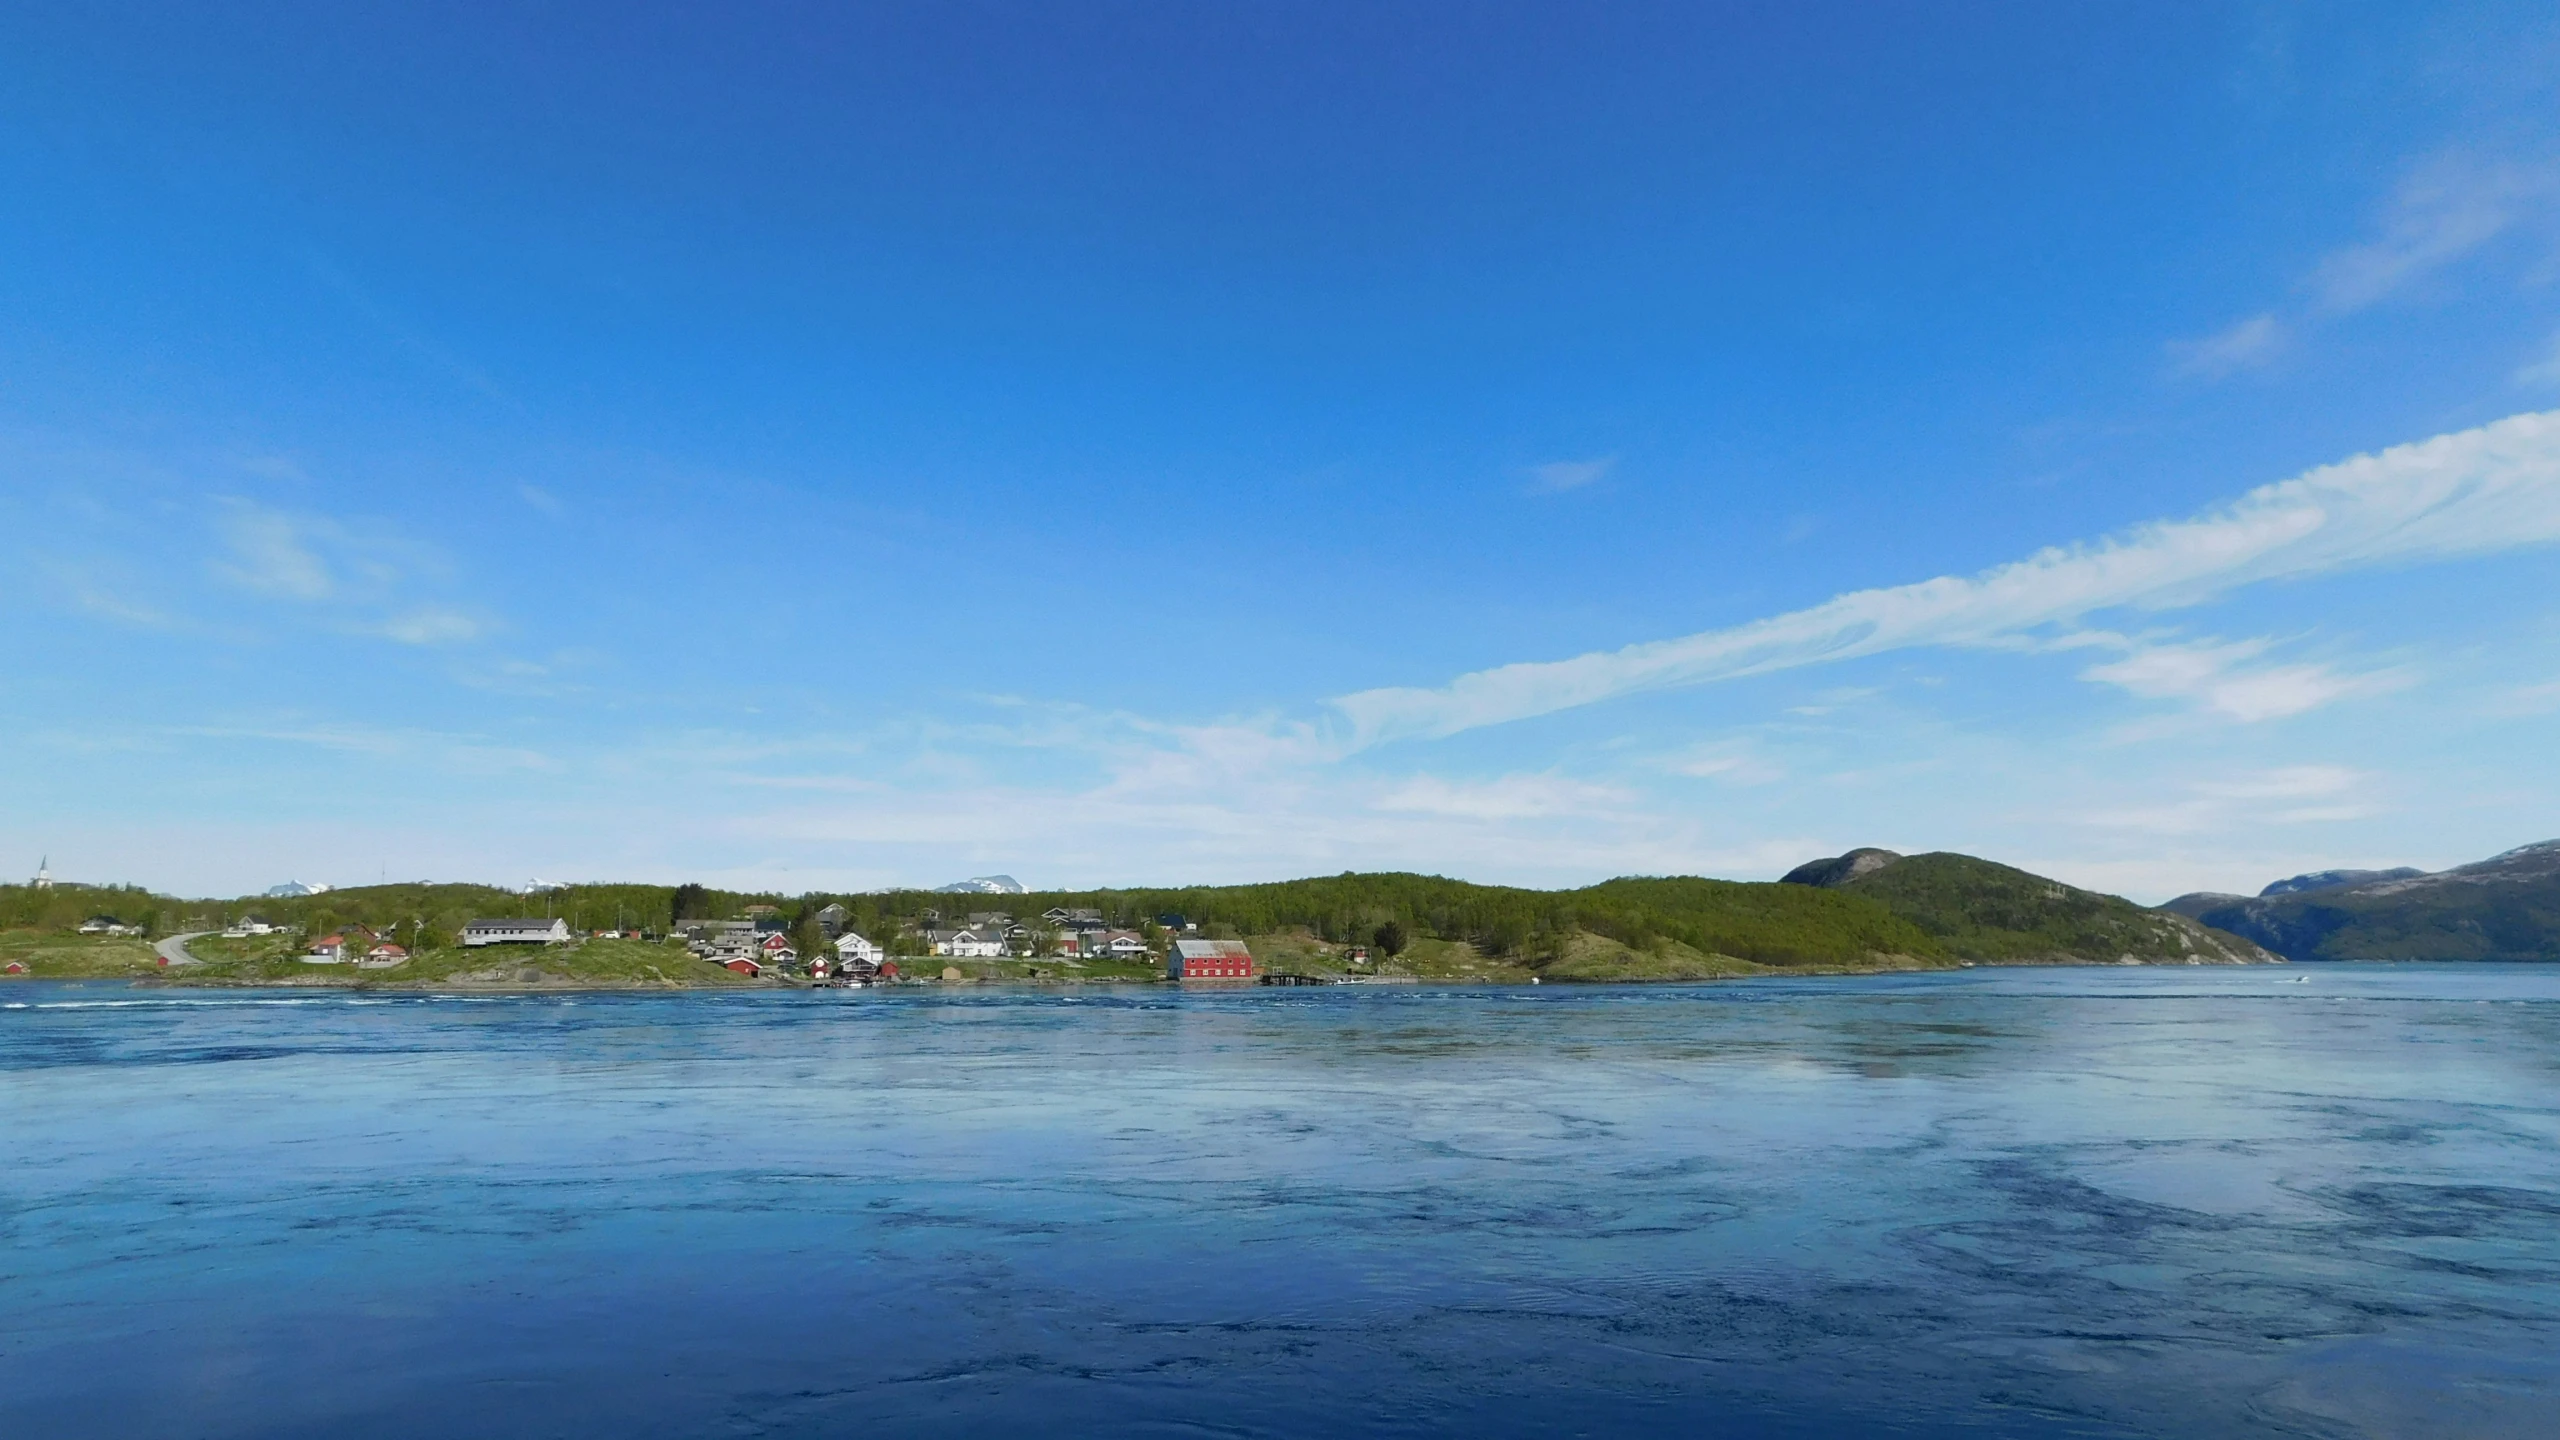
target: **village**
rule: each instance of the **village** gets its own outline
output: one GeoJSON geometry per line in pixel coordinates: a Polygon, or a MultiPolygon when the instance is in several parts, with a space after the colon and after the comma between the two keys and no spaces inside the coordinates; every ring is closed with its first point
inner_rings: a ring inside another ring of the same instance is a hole
{"type": "MultiPolygon", "coordinates": [[[[750,904],[736,918],[683,920],[661,932],[632,929],[573,931],[565,920],[548,916],[471,919],[451,941],[460,948],[563,945],[589,939],[681,944],[690,956],[745,978],[840,988],[960,982],[980,977],[955,962],[1041,961],[1016,973],[1027,979],[1132,978],[1131,967],[1145,967],[1160,979],[1187,983],[1289,985],[1328,983],[1312,975],[1268,972],[1242,940],[1202,937],[1197,924],[1178,914],[1157,915],[1137,929],[1110,923],[1098,909],[1055,907],[1026,918],[999,909],[950,915],[927,908],[876,940],[851,928],[851,911],[832,902],[796,924],[776,905],[750,904]]],[[[301,945],[303,963],[382,971],[402,967],[412,954],[393,929],[350,923],[335,926],[301,945]]],[[[290,935],[294,929],[249,916],[219,932],[224,940],[290,935]]],[[[1343,958],[1355,971],[1369,965],[1368,948],[1353,945],[1343,958]]]]}
{"type": "MultiPolygon", "coordinates": [[[[949,928],[941,911],[928,909],[910,918],[891,941],[920,973],[910,974],[887,945],[848,928],[852,914],[839,903],[818,910],[812,920],[823,945],[818,953],[802,956],[778,907],[752,904],[741,919],[688,921],[676,930],[693,954],[749,978],[779,974],[819,984],[856,988],[909,981],[959,981],[966,973],[956,965],[933,966],[922,961],[1023,959],[1052,961],[1059,973],[1046,978],[1066,978],[1092,960],[1125,964],[1162,963],[1164,978],[1177,981],[1270,982],[1243,941],[1199,938],[1196,925],[1179,914],[1160,915],[1144,930],[1112,926],[1098,909],[1053,907],[1025,921],[1006,911],[977,911],[953,917],[949,928]]],[[[1029,978],[1044,978],[1036,967],[1029,978]]]]}

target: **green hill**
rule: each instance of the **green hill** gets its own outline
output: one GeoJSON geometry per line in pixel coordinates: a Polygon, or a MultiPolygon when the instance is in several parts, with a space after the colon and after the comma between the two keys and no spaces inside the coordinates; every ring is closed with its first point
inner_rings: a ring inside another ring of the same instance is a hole
{"type": "MultiPolygon", "coordinates": [[[[1247,938],[1286,950],[1293,935],[1309,960],[1368,944],[1390,923],[1411,939],[1416,964],[1387,967],[1435,975],[1522,979],[1553,967],[1557,979],[1686,978],[1787,968],[1838,969],[1950,962],[1949,954],[1920,930],[1864,897],[1796,887],[1684,877],[1620,879],[1565,892],[1478,885],[1433,875],[1350,873],[1255,885],[1046,892],[999,896],[932,893],[761,895],[670,886],[582,885],[531,896],[480,886],[420,883],[356,887],[307,896],[195,902],[121,891],[126,907],[164,931],[217,928],[252,917],[315,936],[349,924],[364,923],[421,952],[410,967],[363,976],[370,983],[413,983],[476,972],[461,956],[445,953],[470,919],[525,914],[562,917],[575,932],[640,929],[662,934],[681,909],[690,918],[724,918],[769,905],[797,932],[830,902],[845,906],[855,931],[912,950],[911,925],[932,916],[954,924],[972,912],[1002,910],[1028,923],[1052,907],[1098,910],[1112,924],[1146,930],[1160,917],[1178,916],[1210,937],[1247,938]]],[[[272,983],[297,976],[319,983],[341,979],[333,969],[297,966],[286,938],[252,942],[199,941],[197,952],[219,962],[187,978],[272,983]]],[[[0,886],[0,917],[20,917],[21,929],[66,929],[88,913],[83,904],[20,905],[0,886]]],[[[611,968],[633,982],[649,978],[636,962],[611,968]]]]}
{"type": "Polygon", "coordinates": [[[1918,928],[1959,959],[1995,963],[2142,961],[2148,963],[2248,963],[2276,958],[2252,943],[2177,914],[2145,909],[2121,898],[2078,889],[2019,869],[1968,856],[1944,852],[1905,857],[1872,848],[1798,867],[1784,883],[1823,887],[1873,900],[1918,928]]]}
{"type": "MultiPolygon", "coordinates": [[[[1002,911],[1031,926],[1051,908],[1098,911],[1109,924],[1155,934],[1157,920],[1177,917],[1208,938],[1247,939],[1269,967],[1344,974],[1351,946],[1372,946],[1390,928],[1407,942],[1400,956],[1377,955],[1371,972],[1446,979],[1671,980],[1746,974],[1903,968],[1972,962],[2267,959],[2252,946],[2189,921],[1971,857],[1862,851],[1802,868],[1782,884],[1681,877],[1626,877],[1572,890],[1542,891],[1406,873],[1351,873],[1262,884],[966,895],[929,892],[758,894],[639,884],[579,885],[533,895],[474,885],[418,883],[356,887],[309,896],[186,901],[139,891],[36,892],[0,886],[0,927],[25,936],[58,934],[101,909],[167,933],[256,918],[312,936],[360,922],[412,948],[416,958],[395,970],[362,972],[300,965],[297,937],[196,942],[208,964],[179,977],[194,983],[538,984],[731,984],[734,980],[666,945],[603,939],[549,952],[458,952],[453,939],[475,917],[558,916],[577,934],[643,930],[659,936],[678,918],[732,918],[768,906],[808,951],[819,909],[841,904],[854,930],[912,956],[920,923],[960,924],[972,913],[1002,911]]],[[[971,978],[1101,977],[1090,965],[1004,961],[964,966],[971,978]]],[[[127,949],[96,949],[91,973],[133,973],[127,949]]],[[[49,974],[91,951],[47,949],[49,974]]]]}

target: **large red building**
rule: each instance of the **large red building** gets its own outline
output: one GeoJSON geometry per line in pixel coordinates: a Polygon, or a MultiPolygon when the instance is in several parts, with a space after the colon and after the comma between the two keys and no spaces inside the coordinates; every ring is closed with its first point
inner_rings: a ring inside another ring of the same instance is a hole
{"type": "Polygon", "coordinates": [[[1180,939],[1173,942],[1167,958],[1169,978],[1185,981],[1210,980],[1253,980],[1259,972],[1249,948],[1239,941],[1180,939]]]}

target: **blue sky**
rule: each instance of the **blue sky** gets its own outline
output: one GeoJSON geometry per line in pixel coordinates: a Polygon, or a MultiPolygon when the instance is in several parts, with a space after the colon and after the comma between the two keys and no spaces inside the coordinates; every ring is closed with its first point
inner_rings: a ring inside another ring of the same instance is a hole
{"type": "Polygon", "coordinates": [[[209,894],[300,878],[655,878],[797,889],[936,882],[997,870],[1045,885],[1216,882],[1392,867],[1543,886],[1675,871],[1757,879],[1857,844],[1968,850],[2149,900],[2338,864],[2452,864],[2560,831],[2560,18],[2538,6],[934,6],[94,8],[0,18],[0,863],[209,894]]]}

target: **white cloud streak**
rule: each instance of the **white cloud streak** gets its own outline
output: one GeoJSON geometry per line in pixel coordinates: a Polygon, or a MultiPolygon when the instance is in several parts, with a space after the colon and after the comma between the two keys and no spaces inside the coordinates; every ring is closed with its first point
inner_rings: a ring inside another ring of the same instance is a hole
{"type": "Polygon", "coordinates": [[[218,527],[231,557],[214,565],[214,572],[253,592],[313,602],[328,597],[335,587],[329,568],[306,542],[306,527],[292,517],[240,501],[231,501],[218,527]]]}
{"type": "Polygon", "coordinates": [[[1921,646],[1997,645],[2113,608],[2160,610],[2196,604],[2241,586],[2387,564],[2435,561],[2560,540],[2560,412],[2545,411],[2354,458],[2252,491],[2226,507],[2188,519],[2154,522],[2097,542],[2052,548],[1979,574],[1845,594],[1818,606],[1719,630],[1554,661],[1513,664],[1463,675],[1443,686],[1382,688],[1336,698],[1353,749],[1405,737],[1437,737],[1649,691],[1712,682],[1921,646]]]}
{"type": "Polygon", "coordinates": [[[1614,467],[1619,457],[1612,455],[1588,460],[1551,462],[1533,467],[1531,492],[1540,494],[1557,493],[1581,488],[1602,480],[1614,467]]]}
{"type": "Polygon", "coordinates": [[[2317,267],[2312,283],[2323,307],[2334,312],[2354,311],[2375,304],[2408,284],[2456,260],[2502,234],[2560,190],[2553,167],[2481,162],[2456,155],[2440,157],[2409,174],[2395,195],[2378,236],[2332,253],[2317,267]]]}
{"type": "Polygon", "coordinates": [[[2265,640],[2174,645],[2130,645],[2126,657],[2083,670],[2082,679],[2114,685],[2143,698],[2187,700],[2206,711],[2240,723],[2253,723],[2299,715],[2345,697],[2395,685],[2402,678],[2393,673],[2343,674],[2321,664],[2254,666],[2249,663],[2270,648],[2265,640]]]}
{"type": "Polygon", "coordinates": [[[2209,380],[2225,378],[2241,370],[2262,367],[2282,352],[2289,338],[2285,325],[2271,313],[2262,313],[2240,321],[2219,333],[2196,340],[2173,342],[2168,346],[2173,369],[2178,375],[2209,380]]]}
{"type": "Polygon", "coordinates": [[[2560,387],[2560,334],[2555,334],[2549,340],[2541,357],[2519,368],[2513,376],[2515,383],[2526,386],[2549,386],[2560,387]]]}
{"type": "Polygon", "coordinates": [[[406,644],[425,646],[465,642],[479,637],[485,628],[479,621],[457,611],[436,607],[426,607],[402,614],[384,623],[378,633],[406,644]]]}
{"type": "Polygon", "coordinates": [[[1632,809],[1635,797],[1626,791],[1551,775],[1517,774],[1479,782],[1453,781],[1433,776],[1416,776],[1372,802],[1376,810],[1489,821],[1560,816],[1624,816],[1632,809]]]}
{"type": "Polygon", "coordinates": [[[2077,816],[2077,823],[2095,829],[2158,835],[2226,834],[2241,825],[2298,825],[2332,823],[2376,814],[2377,806],[2360,797],[2373,778],[2361,772],[2337,766],[2302,765],[2283,767],[2221,780],[2189,782],[2182,797],[2130,808],[2096,810],[2077,816]]]}

